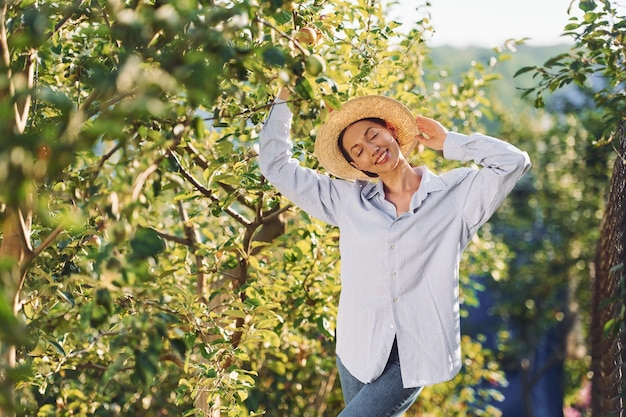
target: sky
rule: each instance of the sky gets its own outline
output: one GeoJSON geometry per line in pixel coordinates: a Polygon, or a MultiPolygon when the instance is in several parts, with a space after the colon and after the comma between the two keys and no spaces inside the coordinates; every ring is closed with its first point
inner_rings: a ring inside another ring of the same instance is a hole
{"type": "MultiPolygon", "coordinates": [[[[431,22],[436,31],[427,43],[431,46],[451,45],[456,46],[474,46],[493,47],[502,45],[507,39],[531,38],[525,44],[537,46],[574,43],[570,36],[560,37],[570,17],[568,10],[571,0],[430,0],[431,22]]],[[[399,4],[391,9],[390,17],[403,23],[403,27],[407,28],[421,17],[415,9],[417,4],[424,4],[424,1],[408,0],[399,0],[399,4]]]]}

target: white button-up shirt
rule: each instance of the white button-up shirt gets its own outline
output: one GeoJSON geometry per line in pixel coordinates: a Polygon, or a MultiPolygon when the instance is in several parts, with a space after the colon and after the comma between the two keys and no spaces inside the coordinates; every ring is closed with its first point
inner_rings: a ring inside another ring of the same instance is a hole
{"type": "Polygon", "coordinates": [[[444,157],[461,161],[473,161],[484,168],[457,168],[438,176],[424,167],[418,167],[422,176],[420,187],[412,197],[409,211],[397,217],[395,206],[385,199],[381,181],[348,181],[331,177],[301,166],[291,153],[290,130],[292,115],[285,102],[277,100],[261,132],[259,164],[262,173],[283,195],[312,216],[340,228],[341,285],[336,334],[337,354],[350,373],[365,384],[375,380],[384,370],[393,342],[397,338],[402,378],[404,387],[424,386],[453,378],[461,367],[459,297],[458,287],[459,264],[464,248],[480,226],[486,222],[513,188],[518,180],[530,167],[529,155],[506,142],[479,134],[465,135],[449,132],[444,143],[444,157]]]}

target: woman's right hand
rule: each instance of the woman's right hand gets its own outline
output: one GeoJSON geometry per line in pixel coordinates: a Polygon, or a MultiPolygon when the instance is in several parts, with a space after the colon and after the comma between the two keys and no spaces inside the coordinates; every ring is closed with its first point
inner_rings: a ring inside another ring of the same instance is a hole
{"type": "Polygon", "coordinates": [[[290,97],[290,93],[289,89],[285,86],[283,86],[279,91],[277,98],[287,101],[290,97]]]}

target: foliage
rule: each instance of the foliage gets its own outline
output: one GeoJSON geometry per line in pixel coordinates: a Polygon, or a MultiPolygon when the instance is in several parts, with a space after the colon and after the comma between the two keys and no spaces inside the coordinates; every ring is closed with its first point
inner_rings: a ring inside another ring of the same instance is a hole
{"type": "MultiPolygon", "coordinates": [[[[597,178],[598,161],[611,161],[607,156],[596,158],[603,151],[593,145],[607,145],[617,138],[625,123],[624,93],[626,64],[625,48],[626,21],[625,16],[619,14],[616,4],[607,0],[603,1],[584,0],[577,3],[582,14],[580,18],[572,17],[565,33],[575,38],[576,44],[568,53],[558,55],[549,60],[541,67],[530,67],[519,69],[519,74],[531,72],[538,81],[538,86],[527,90],[526,94],[535,94],[535,102],[537,106],[543,106],[542,93],[548,91],[556,91],[571,83],[579,87],[582,93],[582,105],[570,106],[569,110],[577,111],[584,126],[591,134],[584,146],[588,148],[586,172],[593,178],[597,178]]],[[[612,303],[610,299],[604,300],[602,293],[594,290],[597,297],[592,304],[588,296],[581,299],[581,305],[593,305],[596,310],[585,313],[593,319],[601,317],[604,307],[612,303]]],[[[596,280],[610,272],[603,269],[608,266],[613,271],[621,265],[612,265],[607,262],[615,262],[604,249],[597,252],[596,280]]],[[[603,341],[596,334],[593,338],[594,359],[584,358],[588,366],[591,361],[596,378],[609,373],[595,369],[596,356],[605,354],[597,349],[603,341]]],[[[576,397],[578,393],[569,393],[567,402],[574,407],[589,406],[588,395],[584,401],[576,397]]],[[[597,241],[589,246],[588,252],[599,250],[609,244],[605,236],[599,236],[597,241]]],[[[594,401],[599,405],[603,394],[599,379],[594,384],[594,401]]],[[[594,329],[588,329],[589,332],[610,328],[612,321],[606,323],[598,319],[594,329]]],[[[623,183],[616,170],[611,182],[616,184],[623,183]]],[[[571,367],[570,375],[581,375],[580,367],[571,367]]],[[[580,391],[588,394],[588,387],[584,383],[584,377],[580,391]]],[[[618,195],[608,195],[607,201],[617,201],[618,195]]],[[[614,212],[613,207],[608,207],[606,213],[614,212]]],[[[615,158],[624,158],[618,151],[615,158]]],[[[609,369],[612,365],[610,358],[607,362],[609,369]]],[[[585,201],[590,193],[584,193],[585,201]]],[[[580,200],[582,207],[587,206],[580,200]]],[[[599,213],[598,217],[607,216],[599,213]]],[[[618,306],[617,311],[624,311],[618,306]]]]}
{"type": "MultiPolygon", "coordinates": [[[[478,62],[457,81],[443,78],[431,92],[422,76],[429,60],[421,38],[429,23],[424,19],[408,34],[397,33],[398,23],[386,21],[384,4],[366,1],[312,2],[253,2],[77,0],[1,2],[0,110],[3,122],[0,126],[0,200],[3,218],[0,269],[4,299],[0,299],[2,353],[9,359],[3,362],[0,406],[8,413],[31,416],[194,415],[317,415],[336,412],[342,406],[333,357],[335,302],[339,290],[337,232],[293,208],[258,174],[254,145],[278,84],[295,85],[294,155],[309,167],[317,167],[311,152],[316,129],[332,107],[354,95],[381,93],[399,98],[417,112],[448,121],[451,128],[467,131],[474,128],[491,106],[482,89],[499,78],[492,70],[507,51],[497,51],[487,64],[478,62]],[[326,71],[314,76],[306,72],[305,59],[315,52],[325,61],[326,71]],[[322,37],[316,44],[301,44],[294,35],[304,26],[315,28],[322,37]]],[[[447,415],[471,407],[476,415],[496,415],[487,400],[498,397],[497,385],[504,383],[490,352],[481,349],[480,340],[464,340],[469,366],[452,382],[426,391],[417,407],[428,415],[447,415]]],[[[477,301],[471,275],[486,271],[505,276],[509,252],[502,242],[476,239],[467,250],[462,279],[463,298],[469,306],[477,301]]],[[[414,155],[437,170],[454,167],[432,151],[414,155]]]]}
{"type": "MultiPolygon", "coordinates": [[[[506,59],[502,54],[498,60],[497,73],[501,75],[501,80],[490,84],[486,89],[486,95],[496,102],[505,103],[508,110],[520,114],[528,113],[529,107],[528,100],[520,99],[520,88],[527,88],[533,85],[534,81],[530,73],[514,77],[515,73],[522,67],[537,66],[554,56],[569,50],[569,44],[539,46],[523,44],[510,41],[506,44],[510,47],[506,59]]],[[[494,54],[494,48],[476,47],[468,47],[438,46],[432,48],[429,56],[438,74],[444,73],[454,77],[458,74],[462,74],[471,68],[472,62],[488,62],[494,54]]],[[[553,94],[544,97],[545,103],[545,108],[558,113],[559,109],[554,109],[553,102],[559,99],[559,94],[553,94]]],[[[497,120],[488,119],[484,120],[489,132],[497,128],[497,120]]],[[[433,82],[437,82],[438,77],[434,77],[433,82]]],[[[567,89],[560,93],[567,94],[567,89]]]]}
{"type": "Polygon", "coordinates": [[[577,392],[587,379],[589,360],[588,342],[591,298],[589,276],[595,261],[595,249],[604,210],[603,200],[610,172],[610,149],[594,147],[590,138],[596,133],[585,128],[584,123],[573,115],[552,116],[545,114],[541,118],[523,119],[502,131],[504,136],[515,134],[532,139],[525,142],[524,147],[531,155],[533,169],[529,177],[520,184],[483,232],[500,237],[514,253],[509,264],[509,278],[487,284],[487,292],[497,294],[493,314],[499,318],[497,332],[505,336],[499,340],[498,356],[507,369],[528,373],[528,381],[540,376],[541,368],[535,364],[535,351],[549,332],[556,332],[560,341],[550,360],[565,363],[565,391],[567,395],[577,392]]]}
{"type": "Polygon", "coordinates": [[[422,393],[413,408],[418,416],[443,415],[469,415],[499,417],[503,414],[492,404],[496,404],[504,399],[499,390],[506,382],[497,359],[491,351],[485,350],[482,344],[485,340],[484,336],[472,341],[468,336],[464,336],[462,341],[464,354],[464,370],[451,381],[436,385],[422,393]],[[433,404],[439,404],[439,408],[434,408],[433,404]]]}
{"type": "Polygon", "coordinates": [[[608,0],[580,0],[577,5],[583,13],[582,17],[571,17],[570,22],[565,28],[565,34],[575,38],[576,44],[570,51],[555,56],[548,60],[540,67],[533,66],[521,68],[516,75],[532,72],[534,78],[538,79],[537,86],[525,89],[524,95],[535,94],[535,105],[540,108],[544,105],[542,95],[544,91],[553,92],[573,82],[581,88],[590,90],[593,95],[593,102],[597,108],[601,109],[604,117],[603,124],[605,128],[599,137],[608,143],[612,140],[626,112],[624,86],[626,75],[626,16],[619,15],[616,5],[608,0]]]}

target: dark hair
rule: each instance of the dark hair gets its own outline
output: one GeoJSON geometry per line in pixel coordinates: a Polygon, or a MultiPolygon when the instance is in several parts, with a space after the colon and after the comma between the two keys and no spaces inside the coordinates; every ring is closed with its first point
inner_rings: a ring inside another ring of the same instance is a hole
{"type": "MultiPolygon", "coordinates": [[[[387,127],[386,121],[380,118],[363,118],[365,119],[360,119],[352,123],[342,130],[338,137],[338,145],[340,150],[346,161],[350,163],[354,162],[345,148],[343,144],[344,135],[347,128],[358,122],[363,121],[367,121],[372,122],[379,125],[383,127],[387,127]]],[[[371,178],[375,178],[379,176],[377,174],[361,170],[364,174],[371,178]]]]}

